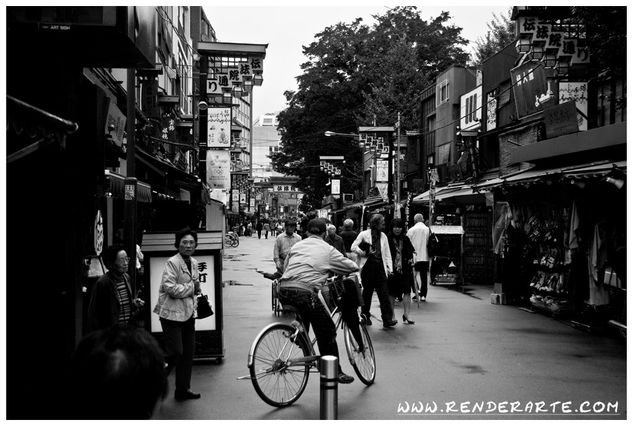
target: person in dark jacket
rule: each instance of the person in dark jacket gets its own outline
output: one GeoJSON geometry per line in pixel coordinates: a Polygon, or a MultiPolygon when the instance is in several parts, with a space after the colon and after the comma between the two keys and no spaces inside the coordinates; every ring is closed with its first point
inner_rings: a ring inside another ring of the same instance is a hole
{"type": "Polygon", "coordinates": [[[388,278],[388,286],[389,296],[393,307],[396,298],[402,298],[403,302],[403,324],[414,324],[414,321],[410,320],[409,316],[411,301],[411,291],[415,291],[412,266],[413,262],[414,248],[410,240],[405,234],[403,220],[396,218],[391,221],[391,231],[389,234],[389,245],[393,261],[394,274],[388,278]]]}
{"type": "Polygon", "coordinates": [[[261,239],[261,234],[263,227],[262,221],[258,220],[256,226],[256,230],[258,235],[258,239],[261,239]]]}
{"type": "Polygon", "coordinates": [[[332,224],[327,224],[327,235],[325,241],[336,249],[344,256],[346,256],[344,243],[342,238],[336,234],[336,227],[332,224]]]}
{"type": "Polygon", "coordinates": [[[104,250],[102,257],[108,272],[99,278],[92,290],[88,311],[88,325],[90,330],[96,330],[106,328],[116,324],[135,324],[135,317],[137,313],[144,305],[144,301],[136,297],[131,286],[130,276],[127,274],[129,259],[125,250],[122,246],[110,246],[104,250]]]}

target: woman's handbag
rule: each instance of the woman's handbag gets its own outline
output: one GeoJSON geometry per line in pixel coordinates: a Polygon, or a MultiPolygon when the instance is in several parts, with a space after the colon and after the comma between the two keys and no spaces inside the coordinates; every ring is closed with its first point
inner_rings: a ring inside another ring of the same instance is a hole
{"type": "Polygon", "coordinates": [[[214,313],[212,308],[208,300],[208,296],[203,294],[198,295],[197,308],[197,312],[196,319],[203,319],[212,316],[214,313]]]}

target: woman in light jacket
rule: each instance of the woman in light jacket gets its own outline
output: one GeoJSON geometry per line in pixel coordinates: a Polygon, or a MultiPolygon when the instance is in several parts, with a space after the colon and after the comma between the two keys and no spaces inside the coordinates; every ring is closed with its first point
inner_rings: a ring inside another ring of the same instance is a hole
{"type": "Polygon", "coordinates": [[[197,232],[186,227],[175,234],[175,245],[179,253],[167,260],[159,289],[159,299],[153,311],[159,315],[164,335],[165,348],[167,353],[168,375],[175,366],[176,374],[175,398],[179,400],[194,399],[200,398],[200,394],[191,391],[190,387],[195,341],[195,320],[194,315],[197,303],[196,297],[200,292],[200,287],[198,263],[192,256],[197,245],[197,232]]]}
{"type": "Polygon", "coordinates": [[[374,289],[379,298],[383,327],[392,327],[398,322],[393,317],[393,308],[390,302],[387,289],[387,279],[392,273],[392,258],[387,237],[382,231],[385,225],[384,216],[375,213],[370,220],[370,229],[361,232],[351,246],[351,251],[360,255],[361,278],[363,287],[363,300],[364,304],[362,311],[367,325],[371,325],[370,314],[371,301],[374,289]]]}

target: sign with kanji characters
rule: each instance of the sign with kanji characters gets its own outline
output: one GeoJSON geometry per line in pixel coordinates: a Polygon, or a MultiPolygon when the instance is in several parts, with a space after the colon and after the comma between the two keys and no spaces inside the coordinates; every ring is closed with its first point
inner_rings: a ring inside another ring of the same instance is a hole
{"type": "Polygon", "coordinates": [[[578,130],[582,131],[586,131],[588,127],[587,119],[588,109],[588,84],[585,82],[559,82],[559,103],[563,103],[571,101],[574,101],[576,109],[578,126],[578,130]]]}
{"type": "Polygon", "coordinates": [[[340,179],[332,179],[331,182],[331,194],[335,196],[338,195],[340,195],[340,179]]]}
{"type": "Polygon", "coordinates": [[[376,182],[388,182],[389,180],[388,167],[389,162],[386,160],[377,160],[376,163],[376,182]]]}
{"type": "Polygon", "coordinates": [[[97,256],[101,254],[103,248],[104,240],[104,231],[103,220],[102,215],[100,210],[97,210],[97,212],[94,224],[93,237],[93,244],[95,253],[97,256]]]}
{"type": "MultiPolygon", "coordinates": [[[[215,261],[213,255],[193,255],[198,262],[197,266],[201,289],[203,294],[207,295],[210,304],[215,312],[217,312],[215,297],[216,292],[214,287],[218,284],[215,281],[215,261]]],[[[150,297],[149,306],[153,307],[157,305],[159,294],[159,289],[162,279],[163,272],[167,261],[171,256],[150,256],[149,261],[150,285],[150,297]]],[[[216,315],[211,316],[203,319],[196,320],[196,331],[211,330],[216,330],[216,315]]],[[[162,332],[159,315],[151,314],[150,332],[162,332]]]]}
{"type": "Polygon", "coordinates": [[[492,130],[496,128],[497,120],[497,99],[495,95],[495,91],[487,94],[486,121],[486,131],[492,130]]]}
{"type": "Polygon", "coordinates": [[[511,78],[513,85],[513,89],[518,118],[522,118],[543,109],[541,103],[549,96],[552,90],[551,83],[548,87],[548,82],[546,77],[546,73],[542,66],[538,62],[532,61],[528,61],[510,70],[511,78]]]}
{"type": "Polygon", "coordinates": [[[231,182],[230,175],[230,152],[223,150],[210,150],[207,154],[207,184],[212,190],[217,189],[226,190],[230,189],[231,182]]]}
{"type": "Polygon", "coordinates": [[[576,116],[576,109],[574,101],[569,101],[564,103],[546,108],[543,112],[543,121],[545,125],[546,136],[548,139],[567,134],[573,133],[578,131],[578,124],[576,116]]]}
{"type": "Polygon", "coordinates": [[[255,72],[255,71],[259,72],[263,72],[263,59],[261,58],[250,58],[250,68],[251,72],[255,72]]]}
{"type": "Polygon", "coordinates": [[[211,148],[230,148],[231,120],[231,108],[221,107],[215,107],[213,108],[208,108],[208,123],[207,146],[211,148]]]}

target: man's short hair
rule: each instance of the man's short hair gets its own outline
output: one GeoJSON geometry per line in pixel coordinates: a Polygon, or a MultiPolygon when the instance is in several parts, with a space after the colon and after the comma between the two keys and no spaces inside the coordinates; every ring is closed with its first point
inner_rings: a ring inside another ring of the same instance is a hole
{"type": "Polygon", "coordinates": [[[74,355],[71,376],[72,390],[78,394],[69,396],[68,403],[73,406],[68,408],[74,411],[69,415],[84,419],[150,419],[159,399],[163,399],[167,393],[168,385],[165,369],[165,362],[163,354],[156,341],[145,329],[124,325],[116,325],[109,328],[98,330],[87,335],[80,342],[74,355]]]}
{"type": "Polygon", "coordinates": [[[308,233],[315,235],[320,235],[326,232],[326,223],[324,219],[320,218],[316,218],[309,221],[307,228],[308,233]]]}
{"type": "Polygon", "coordinates": [[[353,220],[349,218],[344,220],[343,224],[346,229],[352,229],[354,224],[353,220]]]}
{"type": "Polygon", "coordinates": [[[327,228],[328,232],[332,229],[336,230],[336,226],[330,223],[331,224],[327,224],[327,228]]]}
{"type": "Polygon", "coordinates": [[[423,214],[419,213],[416,213],[414,217],[414,222],[419,223],[417,222],[422,222],[424,221],[424,217],[423,214]]]}

